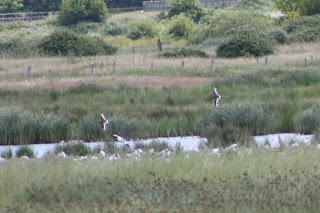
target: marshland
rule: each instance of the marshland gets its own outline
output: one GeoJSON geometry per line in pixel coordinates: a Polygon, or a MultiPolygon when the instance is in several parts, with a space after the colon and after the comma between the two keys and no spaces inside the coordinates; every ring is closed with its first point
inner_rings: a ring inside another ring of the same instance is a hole
{"type": "Polygon", "coordinates": [[[186,15],[169,16],[168,12],[134,12],[111,14],[102,22],[82,22],[66,26],[62,25],[58,15],[37,21],[0,23],[0,145],[22,145],[18,153],[13,154],[11,150],[1,153],[1,157],[5,159],[0,165],[0,212],[229,212],[315,212],[319,210],[320,186],[319,151],[317,147],[320,123],[320,104],[319,15],[290,17],[274,17],[269,14],[280,13],[273,2],[244,1],[236,5],[224,8],[204,9],[201,20],[194,20],[186,15]],[[207,139],[207,143],[196,152],[184,152],[176,147],[169,156],[157,157],[151,150],[158,152],[169,147],[165,144],[157,143],[137,147],[144,151],[138,159],[129,157],[132,151],[114,146],[114,134],[137,140],[162,137],[199,136],[207,139]],[[285,133],[314,134],[312,142],[307,146],[292,147],[283,145],[272,149],[257,146],[251,136],[285,133]],[[28,144],[56,144],[55,151],[40,159],[35,158],[28,144]],[[223,97],[216,109],[211,98],[214,86],[223,97]],[[106,131],[102,130],[99,123],[101,113],[105,114],[110,121],[106,131]],[[118,153],[122,158],[110,161],[107,157],[91,160],[103,150],[108,157],[118,153]],[[81,142],[104,142],[105,146],[89,150],[81,142]],[[235,143],[239,146],[237,152],[228,152],[224,148],[235,143]],[[74,41],[74,46],[64,43],[62,37],[74,41]],[[85,161],[74,161],[79,156],[89,156],[85,161]],[[61,150],[68,154],[66,158],[57,157],[61,150]],[[220,148],[220,154],[212,154],[212,148],[220,148]],[[158,38],[162,43],[162,53],[157,46],[158,38]],[[246,47],[241,51],[241,45],[232,45],[234,40],[246,47]],[[19,159],[28,155],[29,160],[19,159]],[[80,141],[70,145],[68,141],[80,141]],[[233,53],[244,53],[237,57],[233,53]]]}

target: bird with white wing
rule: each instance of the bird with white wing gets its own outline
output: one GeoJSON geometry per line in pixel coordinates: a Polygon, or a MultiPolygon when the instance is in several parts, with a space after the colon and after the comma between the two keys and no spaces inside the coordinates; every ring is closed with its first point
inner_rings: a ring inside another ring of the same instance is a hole
{"type": "Polygon", "coordinates": [[[216,87],[214,87],[213,92],[213,96],[211,97],[214,101],[214,104],[217,109],[218,107],[219,100],[223,99],[222,98],[222,95],[219,95],[216,87]]]}
{"type": "Polygon", "coordinates": [[[101,119],[99,123],[100,123],[103,130],[104,131],[106,131],[106,127],[108,123],[109,125],[109,120],[107,119],[106,118],[102,112],[101,114],[101,119]]]}

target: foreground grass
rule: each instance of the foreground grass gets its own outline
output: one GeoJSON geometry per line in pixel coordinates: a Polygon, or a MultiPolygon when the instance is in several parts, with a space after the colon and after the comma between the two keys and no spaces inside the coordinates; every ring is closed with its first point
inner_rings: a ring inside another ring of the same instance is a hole
{"type": "Polygon", "coordinates": [[[214,156],[205,151],[187,154],[181,153],[173,156],[168,160],[155,158],[147,155],[140,160],[131,160],[124,157],[117,161],[97,161],[75,162],[70,159],[58,159],[54,157],[49,157],[41,160],[37,159],[26,161],[14,159],[0,165],[0,176],[1,180],[0,191],[1,211],[28,212],[55,212],[59,211],[74,212],[99,212],[109,210],[113,211],[138,212],[144,211],[153,212],[165,211],[174,212],[206,211],[225,212],[315,212],[319,207],[319,189],[320,168],[316,165],[319,160],[319,151],[314,146],[271,150],[265,149],[255,149],[249,154],[245,149],[241,149],[239,153],[224,153],[219,156],[214,156]]]}

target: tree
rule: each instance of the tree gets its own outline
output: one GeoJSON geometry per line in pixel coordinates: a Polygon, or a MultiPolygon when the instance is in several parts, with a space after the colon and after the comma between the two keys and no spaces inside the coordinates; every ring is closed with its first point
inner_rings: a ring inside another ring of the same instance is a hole
{"type": "Polygon", "coordinates": [[[200,0],[171,0],[167,3],[169,8],[168,17],[170,18],[176,15],[178,15],[182,13],[185,13],[186,16],[191,18],[192,19],[196,22],[199,22],[200,18],[205,15],[204,14],[203,8],[199,1],[200,0]]]}
{"type": "Polygon", "coordinates": [[[58,15],[58,19],[61,24],[63,25],[67,25],[76,24],[79,22],[84,21],[97,22],[101,22],[106,19],[107,15],[107,8],[103,0],[63,0],[62,3],[61,10],[58,15]]]}
{"type": "Polygon", "coordinates": [[[20,0],[1,0],[0,3],[0,13],[10,13],[19,11],[23,6],[22,1],[20,0]]]}
{"type": "Polygon", "coordinates": [[[290,18],[290,16],[301,15],[309,15],[320,14],[320,1],[318,0],[275,0],[275,3],[278,8],[283,12],[286,13],[290,18]]]}

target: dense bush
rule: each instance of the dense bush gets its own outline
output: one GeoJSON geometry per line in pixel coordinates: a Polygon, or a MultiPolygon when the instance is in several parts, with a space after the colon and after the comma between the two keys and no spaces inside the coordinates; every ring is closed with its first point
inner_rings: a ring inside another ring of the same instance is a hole
{"type": "Polygon", "coordinates": [[[143,19],[139,20],[132,22],[127,34],[128,38],[135,40],[144,37],[149,38],[153,38],[158,35],[158,31],[157,25],[155,21],[150,19],[143,19]]]}
{"type": "Polygon", "coordinates": [[[201,19],[200,24],[199,30],[194,32],[194,35],[189,39],[189,43],[200,43],[207,39],[212,38],[219,40],[222,38],[229,38],[234,34],[247,28],[251,29],[252,31],[261,32],[261,33],[274,26],[274,22],[271,18],[259,13],[252,11],[242,10],[222,9],[218,9],[213,11],[209,10],[206,16],[201,19]]]}
{"type": "Polygon", "coordinates": [[[168,3],[169,10],[168,15],[169,18],[180,14],[183,13],[187,16],[194,20],[195,22],[199,22],[200,18],[204,16],[204,14],[205,14],[202,6],[199,1],[200,0],[170,0],[168,3]]]}
{"type": "Polygon", "coordinates": [[[238,1],[234,6],[235,8],[239,9],[252,10],[256,10],[254,11],[260,10],[264,11],[265,10],[269,10],[273,9],[270,3],[262,0],[240,0],[242,1],[238,1]]]}
{"type": "Polygon", "coordinates": [[[283,24],[283,28],[286,32],[288,35],[288,41],[289,43],[299,41],[307,42],[319,40],[320,38],[320,15],[315,15],[313,16],[305,16],[294,19],[287,21],[283,24]]]}
{"type": "Polygon", "coordinates": [[[197,57],[206,58],[209,56],[206,53],[200,50],[188,48],[183,48],[177,49],[177,48],[172,51],[167,51],[160,54],[158,55],[161,57],[169,58],[180,57],[197,57]]]}
{"type": "Polygon", "coordinates": [[[273,53],[273,49],[271,41],[267,38],[264,37],[260,34],[254,31],[250,30],[243,30],[235,34],[229,39],[219,44],[217,50],[217,57],[233,58],[247,56],[252,56],[257,57],[265,55],[268,55],[273,53]]]}
{"type": "Polygon", "coordinates": [[[67,55],[83,56],[98,55],[107,55],[116,53],[116,48],[106,43],[100,38],[96,37],[92,37],[80,36],[71,31],[67,30],[60,30],[54,32],[50,35],[46,37],[41,40],[38,46],[41,51],[46,54],[52,56],[58,55],[60,54],[64,56],[67,55]]]}
{"type": "Polygon", "coordinates": [[[102,25],[100,34],[101,33],[103,35],[113,35],[111,36],[120,35],[126,35],[129,29],[130,25],[133,20],[131,18],[125,17],[122,19],[109,20],[102,25]]]}
{"type": "Polygon", "coordinates": [[[266,33],[265,33],[267,37],[274,41],[275,42],[281,44],[283,44],[287,42],[287,33],[283,30],[279,28],[271,28],[269,31],[268,29],[266,33]]]}
{"type": "Polygon", "coordinates": [[[301,15],[310,15],[319,14],[320,12],[320,1],[318,0],[275,0],[275,3],[278,8],[283,12],[290,16],[291,15],[295,13],[297,13],[301,15]]]}
{"type": "Polygon", "coordinates": [[[317,130],[319,130],[320,126],[320,103],[315,104],[315,105],[294,117],[294,124],[295,130],[299,132],[300,133],[311,133],[317,130]]]}
{"type": "Polygon", "coordinates": [[[63,25],[66,25],[77,24],[78,22],[85,21],[100,22],[106,19],[107,13],[107,8],[103,0],[80,0],[82,1],[74,0],[64,0],[62,3],[60,11],[58,15],[59,22],[63,25]]]}
{"type": "Polygon", "coordinates": [[[186,16],[184,15],[186,14],[180,14],[180,15],[172,17],[170,21],[167,22],[168,32],[172,37],[177,38],[188,38],[189,35],[192,31],[195,26],[195,24],[192,19],[186,16]]]}

